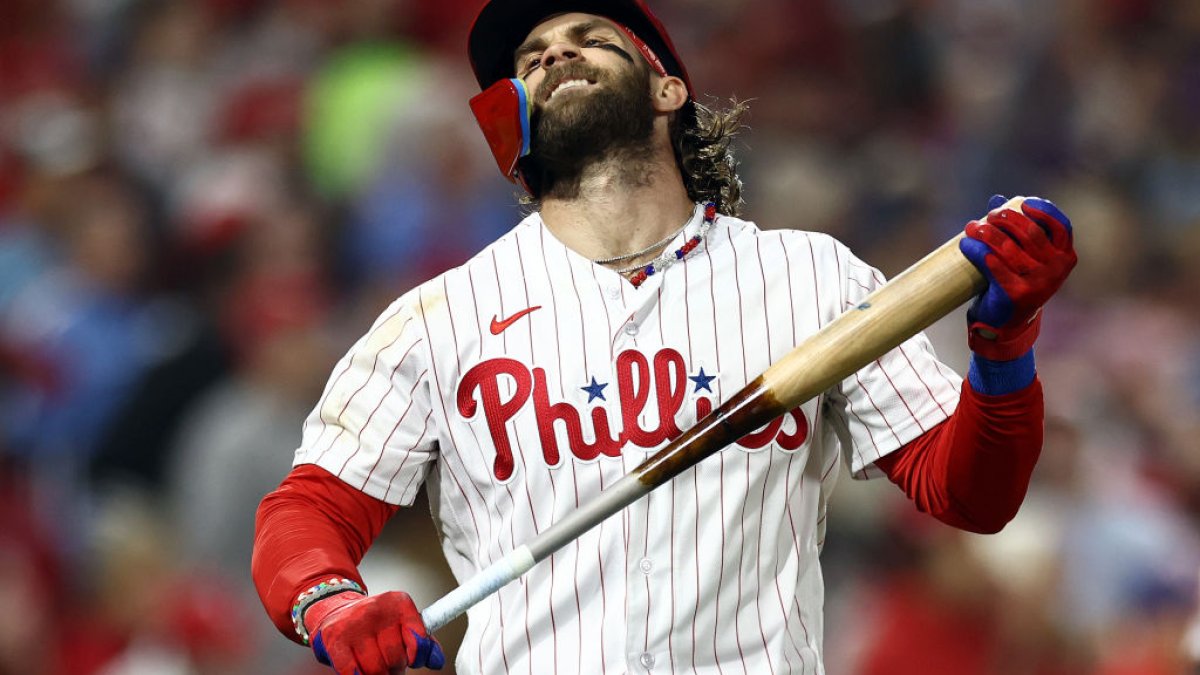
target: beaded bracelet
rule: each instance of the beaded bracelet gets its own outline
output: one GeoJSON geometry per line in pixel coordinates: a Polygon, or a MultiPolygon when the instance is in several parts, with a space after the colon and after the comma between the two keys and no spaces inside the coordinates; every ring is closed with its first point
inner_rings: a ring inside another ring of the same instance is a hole
{"type": "Polygon", "coordinates": [[[309,645],[309,636],[303,622],[304,613],[311,605],[320,600],[344,592],[355,592],[365,595],[366,593],[362,586],[354,580],[343,578],[333,577],[299,594],[291,612],[292,621],[296,631],[305,645],[309,645]]]}

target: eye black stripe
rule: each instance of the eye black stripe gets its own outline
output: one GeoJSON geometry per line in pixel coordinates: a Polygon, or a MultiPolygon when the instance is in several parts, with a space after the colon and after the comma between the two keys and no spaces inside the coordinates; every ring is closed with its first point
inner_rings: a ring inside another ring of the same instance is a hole
{"type": "Polygon", "coordinates": [[[634,63],[633,57],[618,45],[610,43],[606,43],[601,45],[597,45],[597,47],[611,51],[619,55],[629,62],[634,63]]]}

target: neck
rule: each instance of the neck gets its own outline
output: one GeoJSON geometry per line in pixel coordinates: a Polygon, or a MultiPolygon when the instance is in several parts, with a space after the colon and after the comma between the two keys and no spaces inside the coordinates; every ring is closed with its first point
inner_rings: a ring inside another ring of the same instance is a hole
{"type": "MultiPolygon", "coordinates": [[[[587,258],[594,260],[618,257],[646,248],[681,228],[691,216],[695,206],[688,196],[672,154],[668,161],[646,161],[634,177],[620,158],[607,159],[587,167],[581,175],[578,190],[568,197],[544,196],[541,205],[541,218],[551,232],[569,248],[587,258]]],[[[656,258],[661,252],[660,248],[638,258],[622,261],[621,266],[656,258]]]]}

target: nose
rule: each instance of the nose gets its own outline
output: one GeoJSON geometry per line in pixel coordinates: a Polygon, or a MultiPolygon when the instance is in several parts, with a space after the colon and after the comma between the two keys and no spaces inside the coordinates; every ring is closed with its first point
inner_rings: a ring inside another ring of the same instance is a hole
{"type": "Polygon", "coordinates": [[[578,47],[566,41],[559,40],[549,46],[542,54],[542,64],[543,68],[549,68],[561,62],[570,62],[580,58],[581,53],[578,47]]]}

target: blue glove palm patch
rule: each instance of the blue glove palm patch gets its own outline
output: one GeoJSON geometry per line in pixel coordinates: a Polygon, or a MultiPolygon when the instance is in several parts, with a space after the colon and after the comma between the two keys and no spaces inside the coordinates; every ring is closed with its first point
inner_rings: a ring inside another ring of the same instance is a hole
{"type": "Polygon", "coordinates": [[[327,666],[331,666],[332,662],[329,656],[326,648],[324,644],[322,635],[319,631],[314,637],[311,644],[314,654],[318,662],[327,666]]]}
{"type": "Polygon", "coordinates": [[[987,256],[992,253],[991,248],[983,242],[966,236],[959,243],[960,250],[968,260],[972,262],[989,283],[986,291],[977,298],[968,309],[967,316],[969,322],[973,323],[977,322],[996,327],[1004,325],[1013,317],[1013,304],[1011,299],[994,277],[986,262],[987,256]]]}
{"type": "Polygon", "coordinates": [[[417,652],[410,666],[416,668],[424,668],[439,669],[443,667],[445,663],[445,657],[439,644],[432,638],[420,636],[416,631],[410,629],[410,631],[415,638],[417,643],[417,652]]]}

